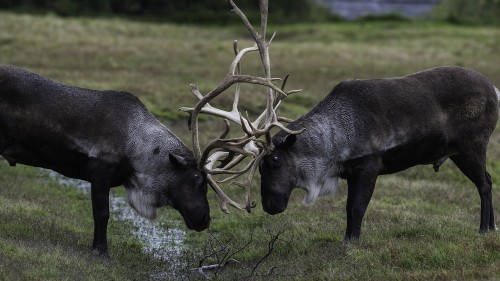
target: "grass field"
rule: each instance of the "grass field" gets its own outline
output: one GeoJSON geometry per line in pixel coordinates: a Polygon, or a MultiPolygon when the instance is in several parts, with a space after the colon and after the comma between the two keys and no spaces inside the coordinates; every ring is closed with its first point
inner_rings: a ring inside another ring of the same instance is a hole
{"type": "MultiPolygon", "coordinates": [[[[312,280],[451,280],[500,279],[500,233],[479,234],[479,197],[474,187],[448,160],[436,174],[430,166],[414,168],[395,175],[380,177],[364,221],[362,239],[358,245],[342,245],[345,223],[346,188],[343,182],[336,197],[323,198],[310,207],[302,205],[303,191],[294,191],[287,212],[271,217],[261,210],[258,180],[252,194],[259,205],[251,214],[233,210],[229,216],[220,212],[214,193],[209,191],[212,219],[211,230],[200,233],[188,232],[187,249],[183,258],[191,265],[176,270],[183,271],[186,279],[203,279],[201,275],[186,269],[196,266],[203,257],[218,251],[216,258],[207,259],[205,264],[211,264],[230,255],[241,263],[231,262],[224,269],[207,273],[218,280],[231,280],[250,275],[253,268],[267,252],[272,237],[280,233],[271,255],[253,273],[253,279],[312,280]]],[[[232,56],[231,42],[238,38],[242,47],[252,45],[243,27],[189,26],[132,22],[119,19],[78,19],[22,15],[0,12],[0,64],[9,64],[28,69],[67,84],[98,89],[122,89],[136,94],[150,110],[189,145],[190,133],[187,129],[185,115],[176,110],[182,106],[191,106],[195,102],[189,91],[189,84],[196,82],[204,93],[214,87],[225,74],[232,56]]],[[[304,113],[318,102],[339,82],[344,79],[400,76],[437,65],[460,65],[478,70],[500,86],[500,28],[452,26],[435,23],[378,23],[308,24],[268,27],[278,32],[270,51],[274,76],[291,75],[288,88],[303,88],[304,92],[288,98],[282,106],[281,115],[294,118],[304,113]]],[[[39,170],[22,166],[11,168],[0,162],[0,280],[147,280],[151,272],[174,270],[170,266],[153,259],[142,252],[138,241],[130,235],[130,225],[112,220],[109,227],[113,263],[107,263],[95,258],[89,251],[92,233],[90,196],[57,185],[39,170]]],[[[488,164],[494,183],[493,198],[498,224],[500,216],[500,129],[496,129],[490,142],[488,164]]],[[[242,107],[252,114],[264,107],[263,93],[249,86],[243,94],[242,107]]],[[[220,124],[207,117],[203,125],[205,138],[216,135],[220,124]]],[[[257,54],[243,60],[243,72],[258,73],[257,54]]],[[[180,215],[166,207],[159,218],[168,216],[181,220],[180,215]]],[[[229,93],[216,101],[220,105],[231,104],[229,93]]],[[[237,195],[238,191],[229,186],[228,193],[237,195]]]]}

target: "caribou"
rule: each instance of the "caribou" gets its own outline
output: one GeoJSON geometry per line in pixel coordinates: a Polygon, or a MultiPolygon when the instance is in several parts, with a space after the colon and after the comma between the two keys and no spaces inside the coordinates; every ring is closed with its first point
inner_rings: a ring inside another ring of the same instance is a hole
{"type": "Polygon", "coordinates": [[[126,191],[128,202],[140,215],[151,219],[156,216],[156,209],[169,204],[181,213],[188,228],[201,231],[207,228],[210,222],[209,207],[206,195],[207,191],[206,172],[197,169],[197,164],[192,152],[170,130],[157,120],[135,96],[126,92],[93,90],[64,85],[34,73],[11,66],[1,65],[0,70],[0,153],[11,165],[22,164],[50,169],[69,177],[91,182],[91,194],[94,225],[94,235],[92,249],[101,256],[109,257],[107,241],[107,225],[109,217],[109,188],[123,185],[126,191]]]}
{"type": "Polygon", "coordinates": [[[261,193],[263,210],[272,215],[282,212],[286,209],[292,190],[297,187],[306,190],[305,203],[313,203],[318,197],[336,193],[339,178],[347,180],[348,194],[346,210],[347,218],[345,241],[357,240],[360,236],[362,220],[374,190],[376,180],[379,175],[395,173],[417,165],[432,164],[436,171],[449,158],[456,164],[463,174],[476,185],[481,201],[480,231],[484,232],[496,229],[494,218],[491,193],[492,185],[491,178],[486,169],[486,147],[498,120],[498,91],[487,78],[475,71],[459,67],[437,67],[402,77],[367,80],[349,80],[340,83],[316,106],[296,121],[278,116],[277,110],[284,98],[301,90],[284,91],[288,75],[283,79],[271,77],[269,48],[274,35],[267,42],[266,35],[267,13],[267,0],[260,0],[261,20],[260,32],[256,30],[237,6],[230,0],[234,12],[241,18],[255,42],[254,46],[238,50],[237,41],[233,45],[235,57],[226,76],[217,87],[203,96],[196,84],[191,85],[191,91],[199,101],[194,107],[185,107],[180,109],[189,113],[194,153],[200,169],[206,172],[209,183],[219,196],[222,210],[228,212],[227,205],[249,211],[255,206],[250,197],[250,188],[257,168],[261,176],[261,193]],[[267,102],[265,110],[253,121],[239,111],[240,82],[263,85],[266,89],[267,102]],[[201,113],[225,118],[226,129],[219,137],[209,142],[202,151],[200,144],[198,119],[201,113]],[[263,76],[242,75],[240,67],[242,57],[250,51],[259,51],[263,70],[263,76]],[[238,203],[223,192],[218,184],[231,181],[245,174],[249,176],[242,182],[232,182],[244,188],[245,204],[238,203]],[[236,83],[233,106],[229,111],[214,107],[208,103],[236,83]],[[240,126],[244,134],[238,138],[228,138],[230,121],[240,126]],[[215,180],[216,175],[227,175],[219,181],[215,180]],[[275,128],[280,131],[272,137],[271,130],[275,128]],[[275,83],[280,81],[282,85],[278,87],[275,83]],[[286,127],[282,122],[289,123],[286,127]]]}
{"type": "Polygon", "coordinates": [[[346,179],[348,191],[346,208],[347,222],[345,241],[356,240],[360,237],[362,220],[373,193],[377,176],[395,173],[417,165],[431,164],[436,172],[448,157],[477,188],[481,203],[480,232],[496,230],[492,201],[492,183],[490,174],[486,171],[486,155],[488,142],[498,120],[498,91],[487,78],[475,71],[459,67],[437,67],[402,77],[370,80],[352,80],[341,82],[311,111],[288,125],[288,129],[307,128],[300,136],[279,131],[273,138],[274,150],[265,156],[260,166],[262,203],[265,211],[270,214],[278,214],[286,209],[292,189],[299,187],[307,191],[304,203],[313,203],[319,196],[336,193],[338,178],[346,179]]]}

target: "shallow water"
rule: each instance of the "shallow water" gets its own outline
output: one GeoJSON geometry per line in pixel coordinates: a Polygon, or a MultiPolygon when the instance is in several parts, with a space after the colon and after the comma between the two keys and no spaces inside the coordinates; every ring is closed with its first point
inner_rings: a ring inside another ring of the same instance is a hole
{"type": "MultiPolygon", "coordinates": [[[[132,234],[138,238],[142,244],[144,252],[150,254],[155,258],[168,263],[170,268],[183,268],[181,261],[182,252],[186,235],[185,231],[178,228],[179,222],[175,221],[169,221],[165,222],[171,227],[166,227],[160,226],[157,222],[148,220],[138,215],[129,205],[125,198],[112,193],[110,195],[110,211],[113,219],[119,221],[128,222],[133,226],[133,230],[132,234]]],[[[74,187],[85,192],[90,193],[90,183],[83,181],[65,177],[53,171],[48,171],[49,175],[57,181],[60,185],[74,187]]],[[[158,280],[169,279],[177,274],[173,272],[161,272],[150,275],[151,279],[158,280]]]]}
{"type": "Polygon", "coordinates": [[[406,17],[413,18],[430,13],[435,6],[441,1],[439,0],[317,0],[317,1],[337,14],[338,14],[347,19],[352,20],[361,16],[371,15],[400,14],[406,17]]]}

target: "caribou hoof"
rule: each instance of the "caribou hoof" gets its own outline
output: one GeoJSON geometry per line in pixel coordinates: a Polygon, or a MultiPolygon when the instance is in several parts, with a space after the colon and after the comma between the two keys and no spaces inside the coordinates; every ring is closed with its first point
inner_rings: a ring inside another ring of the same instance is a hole
{"type": "Polygon", "coordinates": [[[92,250],[93,254],[99,258],[104,262],[107,263],[111,263],[112,261],[112,260],[108,252],[107,251],[103,251],[96,248],[93,248],[92,250]]]}

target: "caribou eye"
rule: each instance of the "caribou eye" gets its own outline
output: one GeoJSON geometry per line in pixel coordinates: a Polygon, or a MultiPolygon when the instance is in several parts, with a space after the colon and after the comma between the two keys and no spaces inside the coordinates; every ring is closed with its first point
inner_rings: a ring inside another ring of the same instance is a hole
{"type": "Polygon", "coordinates": [[[280,160],[278,156],[276,155],[272,155],[269,160],[271,166],[275,168],[278,168],[280,163],[280,160]]]}

